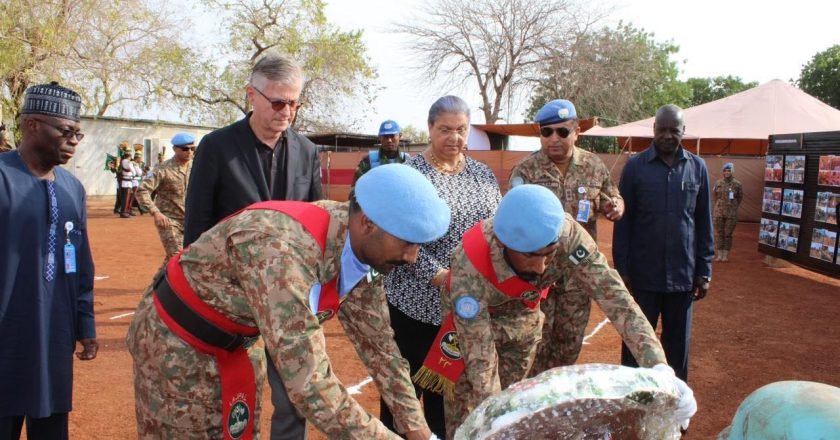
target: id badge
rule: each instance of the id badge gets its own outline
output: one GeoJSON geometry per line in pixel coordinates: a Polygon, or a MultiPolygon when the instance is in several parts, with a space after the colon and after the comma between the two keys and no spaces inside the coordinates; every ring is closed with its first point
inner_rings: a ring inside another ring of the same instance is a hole
{"type": "Polygon", "coordinates": [[[729,200],[734,200],[734,191],[730,191],[729,190],[728,195],[729,200]]]}
{"type": "Polygon", "coordinates": [[[64,244],[64,259],[65,273],[69,274],[72,273],[76,273],[77,268],[76,261],[76,256],[74,244],[69,243],[64,244]]]}
{"type": "Polygon", "coordinates": [[[579,222],[584,223],[588,222],[590,213],[591,203],[588,199],[583,199],[578,202],[578,209],[576,219],[579,222]]]}

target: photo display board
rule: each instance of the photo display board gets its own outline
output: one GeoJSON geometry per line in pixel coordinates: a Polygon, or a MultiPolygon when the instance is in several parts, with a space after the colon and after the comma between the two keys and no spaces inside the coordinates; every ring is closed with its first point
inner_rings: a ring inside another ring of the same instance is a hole
{"type": "Polygon", "coordinates": [[[765,160],[765,181],[762,200],[762,216],[759,230],[758,249],[762,253],[787,260],[814,271],[840,278],[840,256],[838,238],[840,231],[837,207],[840,202],[840,132],[823,132],[817,133],[770,135],[768,153],[765,160]]]}

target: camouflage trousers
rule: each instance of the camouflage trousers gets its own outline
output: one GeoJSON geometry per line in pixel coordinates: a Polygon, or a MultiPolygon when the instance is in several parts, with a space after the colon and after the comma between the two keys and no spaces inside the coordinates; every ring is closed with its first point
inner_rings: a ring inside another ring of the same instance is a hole
{"type": "MultiPolygon", "coordinates": [[[[479,402],[470,403],[464,396],[472,396],[483,391],[487,393],[488,397],[527,377],[527,373],[532,365],[536,352],[536,348],[540,340],[544,317],[539,309],[528,310],[524,313],[492,317],[492,329],[496,351],[496,358],[491,367],[499,377],[500,388],[494,388],[486,390],[474,390],[473,385],[465,379],[467,375],[462,375],[455,385],[454,394],[454,399],[444,398],[444,410],[446,425],[447,439],[453,439],[456,430],[479,402]]],[[[498,307],[523,309],[519,302],[512,301],[498,307]]],[[[491,317],[495,308],[491,307],[491,317]]]]}
{"type": "Polygon", "coordinates": [[[183,246],[183,240],[184,230],[182,222],[170,219],[170,226],[165,228],[157,228],[160,239],[165,251],[165,261],[167,261],[173,256],[182,250],[183,246]]]}
{"type": "Polygon", "coordinates": [[[737,217],[714,217],[715,241],[716,249],[721,250],[731,250],[732,244],[732,236],[737,223],[737,217]]]}
{"type": "Polygon", "coordinates": [[[575,364],[579,355],[590,313],[591,305],[590,297],[584,289],[572,283],[556,284],[551,289],[546,299],[541,302],[541,308],[546,317],[542,332],[542,340],[538,347],[534,363],[529,374],[529,378],[552,368],[571,365],[575,364]]]}
{"type": "MultiPolygon", "coordinates": [[[[158,315],[148,288],[130,326],[126,340],[133,362],[137,439],[223,439],[221,392],[220,379],[215,359],[211,356],[197,351],[171,332],[158,315]]],[[[256,421],[253,438],[259,439],[260,408],[262,385],[265,380],[265,362],[264,345],[260,338],[248,351],[256,381],[256,404],[251,419],[256,421]]]]}

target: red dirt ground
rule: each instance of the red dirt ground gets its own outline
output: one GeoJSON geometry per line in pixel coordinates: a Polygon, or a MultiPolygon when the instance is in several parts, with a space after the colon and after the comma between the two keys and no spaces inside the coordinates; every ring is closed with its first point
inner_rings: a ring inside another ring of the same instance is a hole
{"type": "MultiPolygon", "coordinates": [[[[735,231],[735,244],[729,263],[715,263],[712,288],[706,299],[696,304],[689,383],[695,392],[700,407],[687,438],[712,439],[728,424],[742,399],[758,387],[778,380],[809,380],[840,386],[840,326],[836,323],[840,308],[840,281],[794,267],[773,270],[762,263],[763,255],[757,252],[758,225],[741,223],[735,231]]],[[[124,340],[131,316],[119,316],[132,312],[163,258],[163,251],[150,216],[121,219],[111,213],[113,198],[94,198],[89,203],[89,226],[97,277],[107,277],[96,281],[95,300],[98,336],[101,347],[98,358],[89,362],[76,361],[74,407],[70,417],[71,439],[130,439],[136,437],[131,362],[124,340]]],[[[330,358],[342,360],[332,366],[346,386],[357,384],[368,376],[338,324],[330,321],[325,328],[330,358]]],[[[584,345],[580,362],[619,363],[619,338],[610,326],[606,326],[584,345]]],[[[378,414],[378,395],[373,384],[363,387],[358,399],[371,414],[378,414]]],[[[602,251],[610,256],[611,224],[603,223],[600,231],[602,251]]],[[[596,305],[593,310],[589,330],[605,318],[596,305]]],[[[262,432],[267,434],[270,405],[266,400],[262,420],[262,432]]],[[[311,439],[324,439],[323,435],[311,428],[311,439]]]]}

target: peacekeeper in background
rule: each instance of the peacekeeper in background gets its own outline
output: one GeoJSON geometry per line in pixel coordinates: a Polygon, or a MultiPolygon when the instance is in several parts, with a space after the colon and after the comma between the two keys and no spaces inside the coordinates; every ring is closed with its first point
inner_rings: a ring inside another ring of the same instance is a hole
{"type": "Polygon", "coordinates": [[[397,122],[391,120],[387,120],[381,123],[378,134],[381,147],[376,150],[371,150],[359,163],[355,172],[351,186],[355,186],[356,181],[369,170],[378,166],[390,163],[403,163],[411,156],[406,153],[399,151],[401,136],[401,129],[397,122]]]}
{"type": "MultiPolygon", "coordinates": [[[[610,222],[620,220],[624,211],[624,202],[603,161],[595,154],[576,147],[576,143],[580,130],[575,106],[569,100],[557,99],[547,103],[536,113],[535,120],[540,126],[541,149],[522,160],[512,169],[510,183],[511,187],[522,184],[534,184],[546,187],[560,199],[566,212],[579,222],[597,243],[597,213],[602,212],[610,222]]],[[[591,308],[589,297],[581,288],[561,278],[541,306],[545,316],[543,332],[543,342],[538,351],[532,373],[534,375],[551,368],[575,364],[579,355],[591,308]]]]}
{"type": "Polygon", "coordinates": [[[743,187],[740,181],[734,178],[734,163],[725,163],[722,168],[722,178],[716,181],[713,192],[714,197],[713,214],[713,219],[715,231],[715,243],[717,250],[715,261],[725,262],[729,261],[729,255],[732,245],[732,236],[738,220],[738,210],[743,197],[743,187]]]}
{"type": "Polygon", "coordinates": [[[605,258],[584,228],[565,213],[558,199],[546,188],[535,185],[522,185],[510,190],[501,201],[493,219],[484,220],[466,232],[460,245],[453,251],[448,292],[444,290],[442,301],[444,323],[439,336],[444,342],[454,338],[461,361],[454,360],[446,350],[433,351],[424,363],[425,370],[440,379],[455,378],[453,390],[451,382],[442,381],[445,399],[447,434],[450,438],[470,412],[484,400],[526,377],[535,355],[543,323],[543,313],[538,306],[551,285],[561,279],[572,279],[582,287],[588,296],[595,300],[643,367],[653,367],[669,372],[683,394],[677,416],[680,421],[689,419],[697,408],[691,389],[676,377],[666,363],[664,352],[651,326],[614,270],[609,267],[605,258]],[[439,365],[449,365],[451,369],[438,369],[439,365]]]}
{"type": "Polygon", "coordinates": [[[141,208],[151,212],[166,254],[165,262],[183,249],[183,243],[186,189],[190,174],[195,143],[195,137],[188,133],[178,133],[171,140],[173,147],[174,157],[156,166],[143,180],[137,190],[136,198],[141,208]],[[153,202],[152,193],[156,194],[153,202]]]}
{"type": "Polygon", "coordinates": [[[410,439],[432,439],[409,377],[408,366],[394,343],[383,284],[370,270],[385,274],[398,265],[415,262],[420,244],[442,237],[449,225],[450,211],[427,178],[408,166],[394,164],[375,168],[358,181],[355,198],[349,202],[321,201],[317,202],[271,201],[256,203],[220,222],[168,262],[166,276],[158,278],[144,295],[126,337],[134,362],[137,427],[139,438],[253,438],[258,425],[267,349],[295,409],[330,438],[399,439],[378,420],[366,413],[335,377],[326,353],[325,340],[321,322],[336,315],[395,416],[398,429],[410,439]]]}

